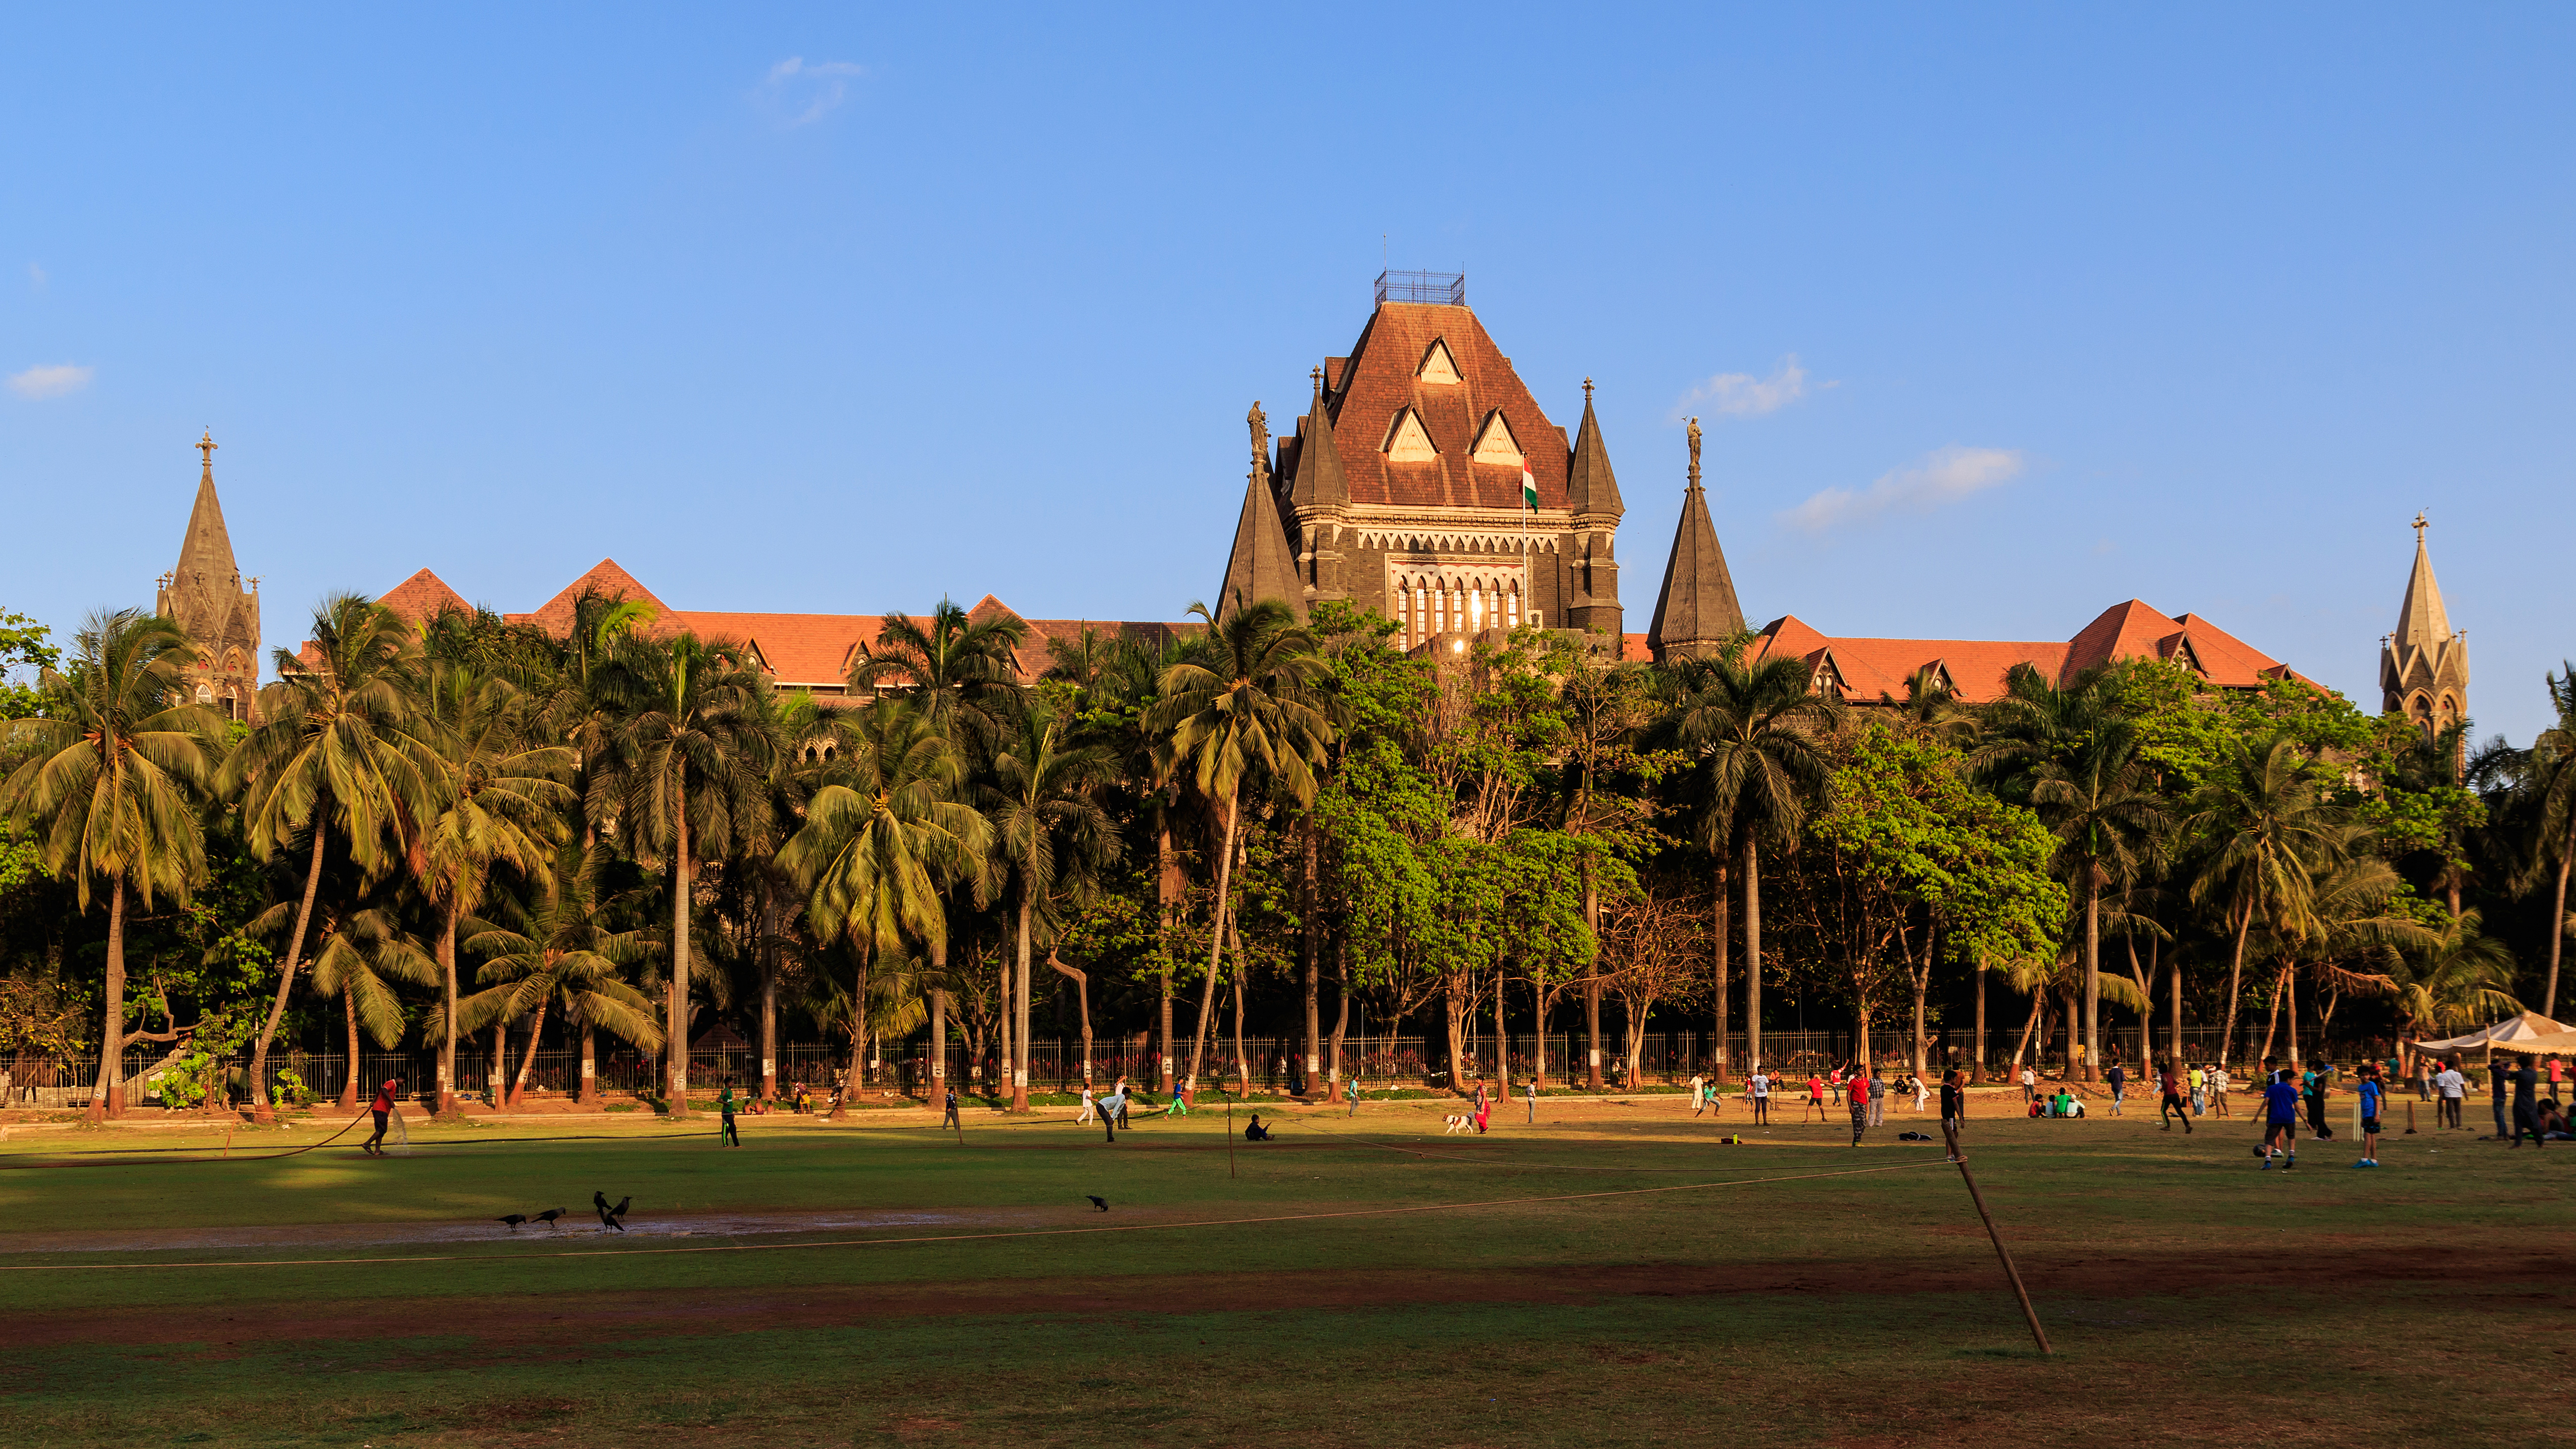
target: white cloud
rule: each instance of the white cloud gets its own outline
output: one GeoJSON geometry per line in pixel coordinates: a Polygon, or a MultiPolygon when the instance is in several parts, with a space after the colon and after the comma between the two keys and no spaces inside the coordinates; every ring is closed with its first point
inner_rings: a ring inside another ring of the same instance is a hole
{"type": "Polygon", "coordinates": [[[1807,376],[1795,354],[1783,358],[1770,378],[1760,378],[1748,373],[1721,373],[1693,386],[1672,411],[1672,420],[1678,422],[1696,410],[1719,416],[1754,417],[1771,413],[1799,400],[1806,392],[1807,376]]]}
{"type": "Polygon", "coordinates": [[[1951,446],[1932,452],[1916,465],[1885,473],[1864,490],[1833,488],[1822,490],[1779,517],[1792,526],[1812,533],[1869,520],[1891,511],[1927,512],[2007,482],[2025,472],[2026,458],[2019,450],[1951,446]]]}
{"type": "Polygon", "coordinates": [[[88,366],[69,364],[36,365],[7,378],[8,387],[21,397],[33,400],[47,399],[67,395],[83,388],[91,381],[95,369],[88,366]]]}
{"type": "Polygon", "coordinates": [[[31,261],[27,268],[31,288],[40,292],[46,290],[49,284],[49,275],[41,265],[31,261]]]}
{"type": "Polygon", "coordinates": [[[862,66],[847,62],[808,63],[801,57],[791,57],[774,65],[760,86],[761,97],[789,129],[815,122],[846,101],[849,81],[867,74],[862,66]]]}

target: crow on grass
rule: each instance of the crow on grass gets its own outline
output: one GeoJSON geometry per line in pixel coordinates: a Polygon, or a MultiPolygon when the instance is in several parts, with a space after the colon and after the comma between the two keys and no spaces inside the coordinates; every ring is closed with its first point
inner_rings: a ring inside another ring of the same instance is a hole
{"type": "Polygon", "coordinates": [[[1109,1206],[1103,1197],[1092,1195],[1086,1195],[1088,1201],[1093,1204],[1096,1209],[1104,1213],[1110,1211],[1109,1206]]]}
{"type": "Polygon", "coordinates": [[[626,1214],[631,1203],[631,1196],[624,1198],[613,1208],[607,1203],[603,1193],[594,1192],[594,1206],[603,1225],[624,1232],[621,1219],[626,1214]]]}
{"type": "Polygon", "coordinates": [[[514,1233],[522,1224],[529,1220],[525,1215],[513,1213],[499,1217],[495,1220],[506,1223],[514,1233]]]}
{"type": "Polygon", "coordinates": [[[553,1231],[557,1219],[564,1215],[566,1210],[561,1208],[554,1208],[535,1214],[533,1220],[544,1223],[553,1231]]]}

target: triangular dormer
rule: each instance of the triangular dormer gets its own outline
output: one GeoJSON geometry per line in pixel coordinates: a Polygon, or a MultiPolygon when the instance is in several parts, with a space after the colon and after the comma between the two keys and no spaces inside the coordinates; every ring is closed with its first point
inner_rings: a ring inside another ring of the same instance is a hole
{"type": "Polygon", "coordinates": [[[2178,664],[2196,674],[2206,677],[2208,672],[2187,633],[2173,636],[2167,656],[2168,661],[2178,664]]]}
{"type": "Polygon", "coordinates": [[[1525,460],[1500,409],[1490,412],[1478,433],[1472,452],[1473,462],[1517,467],[1525,460]]]}
{"type": "Polygon", "coordinates": [[[1390,462],[1419,462],[1436,460],[1438,454],[1416,410],[1408,407],[1399,411],[1389,425],[1381,450],[1390,462]]]}
{"type": "Polygon", "coordinates": [[[1811,657],[1811,689],[1817,694],[1843,698],[1848,695],[1848,682],[1828,648],[1811,657]]]}
{"type": "Polygon", "coordinates": [[[1430,345],[1417,369],[1416,377],[1419,382],[1437,384],[1457,384],[1463,380],[1454,359],[1444,340],[1436,339],[1430,345]]]}

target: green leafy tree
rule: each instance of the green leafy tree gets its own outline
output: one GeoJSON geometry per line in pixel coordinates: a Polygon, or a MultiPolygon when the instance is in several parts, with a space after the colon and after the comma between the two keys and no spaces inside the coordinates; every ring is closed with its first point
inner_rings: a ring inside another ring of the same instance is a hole
{"type": "MultiPolygon", "coordinates": [[[[809,893],[808,914],[818,935],[845,938],[864,971],[869,954],[891,959],[906,956],[908,942],[945,954],[949,925],[943,890],[974,877],[990,845],[990,825],[962,797],[969,783],[956,744],[905,697],[889,695],[861,710],[836,778],[818,789],[807,805],[804,824],[781,848],[777,862],[809,893]]],[[[859,1084],[864,1031],[854,1029],[848,1096],[859,1084]]],[[[864,980],[850,994],[864,1002],[864,980]]]]}
{"type": "Polygon", "coordinates": [[[184,899],[204,868],[204,837],[198,809],[216,765],[210,742],[222,737],[223,723],[211,709],[172,701],[186,699],[184,669],[195,657],[183,634],[166,619],[125,610],[93,615],[75,636],[70,672],[56,682],[46,717],[14,720],[6,726],[8,743],[34,752],[0,787],[0,806],[15,828],[29,834],[48,873],[72,880],[81,910],[88,910],[93,891],[104,886],[108,909],[102,1066],[88,1114],[94,1122],[123,1112],[126,911],[129,893],[149,908],[160,895],[184,899]]]}
{"type": "Polygon", "coordinates": [[[1121,851],[1114,826],[1094,795],[1113,763],[1104,749],[1068,745],[1063,721],[1041,706],[1028,706],[1004,726],[994,745],[989,782],[982,791],[995,862],[1009,887],[1015,946],[1015,985],[1011,1111],[1027,1111],[1033,931],[1050,922],[1058,895],[1083,895],[1121,851]]]}
{"type": "Polygon", "coordinates": [[[1839,699],[1815,692],[1804,661],[1783,657],[1746,665],[1738,649],[1714,658],[1686,661],[1673,671],[1671,702],[1661,728],[1699,773],[1700,844],[1719,857],[1734,843],[1742,874],[1748,1070],[1761,1066],[1761,995],[1764,965],[1760,856],[1763,841],[1794,845],[1809,811],[1819,803],[1830,771],[1819,739],[1843,717],[1839,699]]]}
{"type": "Polygon", "coordinates": [[[592,814],[612,817],[639,857],[669,862],[671,919],[664,1043],[669,1111],[686,1117],[692,915],[698,865],[703,858],[721,858],[739,833],[753,833],[758,814],[767,808],[766,777],[775,748],[767,705],[769,686],[741,645],[682,632],[661,640],[630,634],[615,641],[601,679],[601,696],[616,725],[613,759],[592,779],[592,814]]]}
{"type": "Polygon", "coordinates": [[[512,1107],[523,1097],[548,1010],[560,1010],[581,1036],[579,1101],[597,1102],[596,1035],[601,1029],[643,1051],[658,1051],[664,1042],[653,1003],[626,979],[631,969],[659,952],[659,943],[647,929],[611,929],[612,917],[623,913],[616,902],[602,902],[596,881],[601,863],[570,842],[558,845],[548,866],[524,891],[503,896],[499,902],[500,924],[483,923],[463,944],[467,950],[485,958],[476,978],[488,987],[459,1005],[463,1030],[534,1014],[526,1052],[508,1091],[512,1107]]]}
{"type": "Polygon", "coordinates": [[[1216,810],[1223,837],[1216,868],[1207,976],[1185,1082],[1194,1082],[1202,1062],[1223,955],[1246,779],[1257,770],[1276,780],[1281,793],[1303,806],[1316,796],[1315,767],[1323,763],[1333,730],[1318,696],[1330,673],[1311,635],[1282,603],[1265,601],[1231,611],[1221,623],[1213,620],[1204,604],[1194,603],[1189,611],[1210,625],[1205,661],[1185,660],[1167,668],[1146,726],[1162,737],[1157,774],[1161,781],[1185,780],[1216,810]]]}
{"type": "Polygon", "coordinates": [[[60,650],[49,643],[51,629],[30,617],[0,609],[0,720],[29,718],[44,711],[43,674],[59,666],[60,650]],[[12,676],[22,668],[30,672],[31,683],[21,683],[12,676]]]}
{"type": "Polygon", "coordinates": [[[2567,899],[2572,869],[2576,869],[2576,663],[2568,663],[2546,680],[2554,722],[2537,736],[2528,763],[2538,807],[2528,878],[2537,879],[2555,861],[2551,908],[2547,917],[2548,963],[2539,1011],[2553,1018],[2564,944],[2570,933],[2567,899]]]}
{"type": "Polygon", "coordinates": [[[2220,910],[2230,935],[2230,975],[2219,1063],[2226,1066],[2233,1045],[2248,944],[2258,924],[2285,940],[2299,935],[2312,917],[2318,880],[2348,856],[2354,837],[2346,811],[2322,798],[2298,740],[2284,734],[2254,742],[2231,740],[2195,795],[2186,831],[2204,846],[2190,889],[2191,900],[2220,910]]]}

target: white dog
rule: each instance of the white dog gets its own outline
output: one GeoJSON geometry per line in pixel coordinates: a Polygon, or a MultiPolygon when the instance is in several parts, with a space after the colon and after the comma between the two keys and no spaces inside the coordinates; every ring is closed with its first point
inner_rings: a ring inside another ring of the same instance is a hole
{"type": "Polygon", "coordinates": [[[1461,1114],[1450,1114],[1444,1117],[1444,1135],[1463,1133],[1471,1129],[1473,1125],[1473,1117],[1461,1114]]]}

